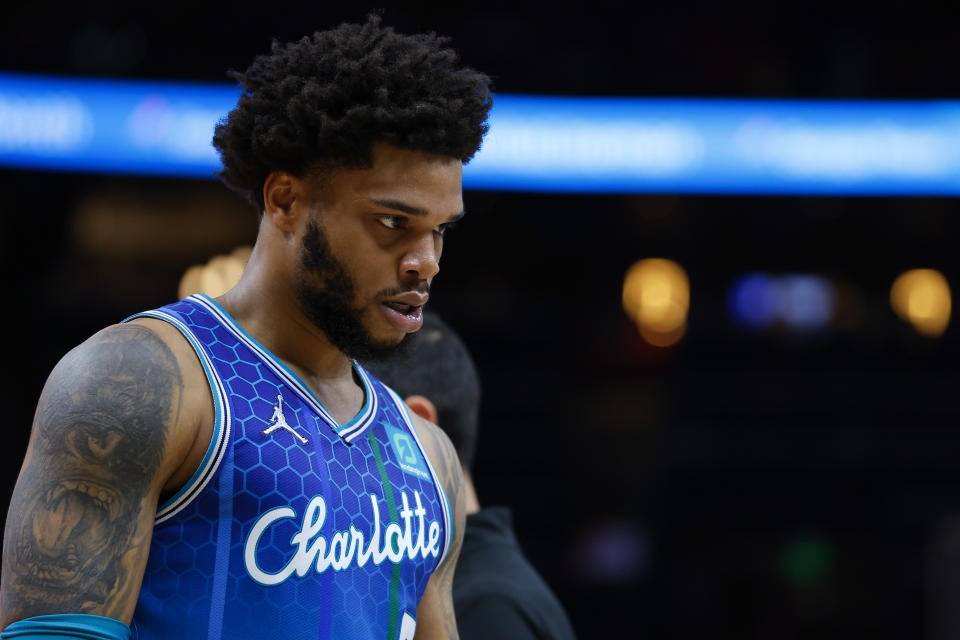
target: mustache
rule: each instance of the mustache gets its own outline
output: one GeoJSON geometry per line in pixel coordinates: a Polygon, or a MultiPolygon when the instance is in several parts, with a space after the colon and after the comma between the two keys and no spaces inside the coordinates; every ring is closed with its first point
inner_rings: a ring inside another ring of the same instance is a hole
{"type": "Polygon", "coordinates": [[[404,286],[402,285],[382,290],[377,294],[377,298],[384,298],[398,295],[410,292],[414,292],[420,294],[429,295],[430,284],[426,282],[421,282],[417,285],[413,286],[404,286]]]}

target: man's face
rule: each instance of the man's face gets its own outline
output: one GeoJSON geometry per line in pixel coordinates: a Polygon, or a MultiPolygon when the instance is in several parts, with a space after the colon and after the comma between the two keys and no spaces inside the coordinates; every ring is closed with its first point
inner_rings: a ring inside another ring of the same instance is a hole
{"type": "Polygon", "coordinates": [[[305,314],[343,353],[358,359],[376,359],[397,348],[407,334],[417,331],[422,323],[422,309],[427,300],[431,281],[438,271],[445,227],[463,216],[462,163],[457,159],[378,144],[373,147],[373,168],[334,171],[323,178],[322,184],[313,189],[310,216],[302,239],[296,284],[297,296],[305,314]]]}

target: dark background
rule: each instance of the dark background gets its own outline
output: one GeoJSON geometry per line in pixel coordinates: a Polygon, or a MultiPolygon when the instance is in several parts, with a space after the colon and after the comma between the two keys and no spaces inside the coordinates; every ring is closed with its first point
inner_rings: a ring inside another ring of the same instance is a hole
{"type": "MultiPolygon", "coordinates": [[[[952,327],[939,339],[922,338],[895,317],[887,301],[896,275],[912,267],[937,268],[953,283],[960,277],[954,246],[960,225],[953,199],[680,196],[672,194],[593,196],[466,191],[467,219],[450,235],[432,306],[458,328],[475,353],[484,382],[483,425],[475,475],[481,503],[513,506],[521,543],[562,599],[581,637],[722,638],[960,638],[960,520],[957,331],[952,327]],[[730,321],[725,300],[730,283],[741,273],[753,271],[820,274],[848,287],[857,309],[845,325],[812,335],[743,331],[730,321]],[[665,350],[644,345],[619,306],[623,274],[635,260],[652,256],[672,258],[686,268],[692,287],[689,329],[680,345],[665,350]]],[[[593,2],[577,11],[550,2],[505,9],[411,3],[384,11],[385,21],[403,31],[435,30],[450,37],[466,63],[490,73],[499,92],[577,95],[777,97],[956,98],[960,92],[954,24],[946,15],[771,4],[737,10],[687,2],[626,10],[611,3],[593,2]]],[[[216,182],[9,171],[0,172],[3,214],[0,219],[9,354],[1,397],[6,413],[3,507],[15,479],[36,401],[47,373],[64,352],[103,326],[174,299],[184,269],[254,240],[254,213],[216,182]],[[84,217],[96,209],[135,223],[116,247],[84,233],[84,217]]],[[[242,69],[275,38],[285,41],[365,14],[355,6],[269,4],[257,7],[88,2],[80,10],[28,2],[5,8],[0,31],[0,69],[43,73],[225,82],[228,68],[242,69]]]]}

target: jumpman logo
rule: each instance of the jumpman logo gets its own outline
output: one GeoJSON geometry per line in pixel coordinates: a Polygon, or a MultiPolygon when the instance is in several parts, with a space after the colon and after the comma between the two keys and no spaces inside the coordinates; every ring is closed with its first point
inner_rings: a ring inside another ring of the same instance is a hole
{"type": "Polygon", "coordinates": [[[282,395],[277,395],[278,404],[274,408],[274,412],[270,420],[270,426],[262,432],[266,436],[279,429],[285,429],[294,435],[302,444],[306,444],[308,440],[295,431],[287,422],[283,414],[282,403],[283,405],[282,395]]]}

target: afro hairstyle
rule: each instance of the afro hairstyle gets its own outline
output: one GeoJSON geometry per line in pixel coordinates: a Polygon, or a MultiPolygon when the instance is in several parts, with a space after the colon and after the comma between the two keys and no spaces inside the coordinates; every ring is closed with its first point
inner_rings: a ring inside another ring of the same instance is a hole
{"type": "Polygon", "coordinates": [[[448,40],[435,34],[403,35],[381,24],[380,16],[370,15],[364,24],[346,24],[285,44],[274,41],[269,54],[257,56],[245,72],[229,72],[244,89],[235,108],[216,126],[213,141],[224,165],[219,175],[226,185],[263,211],[262,187],[270,172],[281,169],[301,178],[316,170],[371,167],[372,144],[380,142],[404,149],[437,153],[467,162],[475,155],[488,129],[487,118],[492,102],[489,77],[459,63],[458,54],[447,46],[448,40]]]}

